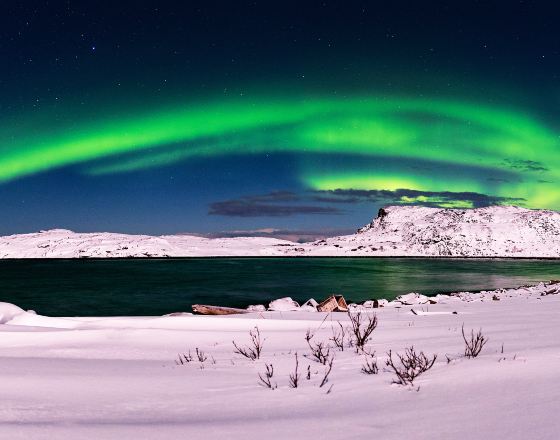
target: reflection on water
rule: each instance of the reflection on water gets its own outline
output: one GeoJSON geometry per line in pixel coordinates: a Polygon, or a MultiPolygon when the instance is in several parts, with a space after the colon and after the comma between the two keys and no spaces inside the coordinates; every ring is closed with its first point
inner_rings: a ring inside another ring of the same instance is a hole
{"type": "Polygon", "coordinates": [[[24,308],[31,308],[39,313],[57,316],[72,315],[151,315],[190,310],[191,303],[201,303],[237,306],[266,302],[287,295],[301,302],[311,297],[320,299],[332,293],[343,293],[349,300],[358,301],[374,298],[392,299],[397,295],[413,291],[430,294],[462,290],[476,290],[512,287],[544,280],[560,278],[560,261],[548,260],[492,260],[369,258],[230,258],[222,259],[118,260],[0,260],[0,301],[12,302],[24,308]]]}

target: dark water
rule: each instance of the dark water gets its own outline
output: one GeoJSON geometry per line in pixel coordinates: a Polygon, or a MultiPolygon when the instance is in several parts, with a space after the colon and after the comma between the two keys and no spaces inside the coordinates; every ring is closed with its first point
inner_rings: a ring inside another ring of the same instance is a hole
{"type": "Polygon", "coordinates": [[[413,291],[432,294],[461,290],[478,290],[502,287],[511,287],[543,280],[560,279],[560,261],[548,260],[491,260],[368,258],[246,258],[143,260],[0,260],[0,301],[12,302],[26,309],[33,309],[40,313],[54,316],[83,315],[156,315],[179,311],[191,311],[190,306],[195,303],[237,306],[260,303],[267,304],[271,299],[288,296],[302,302],[312,297],[319,300],[332,293],[343,293],[348,300],[358,301],[374,298],[393,298],[397,295],[413,291]]]}

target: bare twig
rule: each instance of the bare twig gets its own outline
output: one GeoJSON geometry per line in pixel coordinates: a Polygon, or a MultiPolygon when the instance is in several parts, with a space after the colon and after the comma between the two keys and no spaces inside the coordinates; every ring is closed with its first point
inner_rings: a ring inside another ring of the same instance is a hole
{"type": "Polygon", "coordinates": [[[348,314],[351,324],[351,328],[354,338],[354,342],[357,351],[364,348],[365,344],[371,339],[371,335],[377,326],[378,322],[376,314],[368,315],[366,319],[360,310],[352,314],[349,310],[348,314]]]}
{"type": "MultiPolygon", "coordinates": [[[[477,357],[480,353],[485,344],[489,341],[487,337],[483,336],[481,328],[475,335],[474,330],[471,329],[470,337],[466,337],[464,329],[464,323],[462,326],[462,336],[465,343],[465,349],[464,356],[468,358],[473,358],[477,357]]],[[[502,348],[503,351],[503,345],[502,348]]]]}
{"type": "Polygon", "coordinates": [[[327,363],[330,355],[330,346],[323,342],[312,343],[311,341],[314,336],[309,329],[306,334],[305,339],[310,347],[311,353],[311,358],[316,361],[324,365],[327,363]]]}
{"type": "Polygon", "coordinates": [[[311,358],[316,361],[324,365],[327,363],[330,356],[330,347],[323,342],[319,342],[312,344],[310,342],[309,346],[311,350],[311,358]]]}
{"type": "MultiPolygon", "coordinates": [[[[194,361],[195,357],[192,356],[190,349],[187,355],[187,353],[183,353],[178,355],[178,359],[175,361],[176,365],[185,365],[194,361]]],[[[196,355],[196,359],[201,364],[205,362],[208,358],[208,357],[205,352],[200,349],[197,346],[195,349],[196,355]]]]}
{"type": "Polygon", "coordinates": [[[412,345],[410,348],[405,349],[405,353],[403,355],[395,353],[399,363],[396,363],[393,359],[391,349],[388,353],[388,358],[386,362],[386,365],[391,368],[397,377],[397,379],[392,382],[402,385],[412,385],[416,377],[429,370],[434,364],[437,358],[436,354],[430,359],[422,352],[417,353],[412,345]]]}
{"type": "Polygon", "coordinates": [[[178,354],[178,359],[175,361],[176,365],[185,365],[193,361],[193,358],[191,354],[190,349],[188,353],[189,354],[183,353],[178,354]]]}
{"type": "Polygon", "coordinates": [[[338,325],[339,325],[340,329],[339,331],[332,327],[333,337],[332,335],[331,339],[335,345],[340,351],[344,351],[345,341],[346,331],[345,329],[339,321],[337,321],[338,325]]]}
{"type": "Polygon", "coordinates": [[[299,383],[300,375],[298,371],[299,364],[298,359],[298,354],[296,351],[295,356],[295,368],[294,372],[289,375],[289,386],[292,388],[298,388],[299,383]]]}
{"type": "Polygon", "coordinates": [[[322,387],[328,383],[328,379],[332,369],[334,360],[334,356],[332,356],[328,361],[326,364],[326,366],[323,378],[320,384],[320,387],[322,387]]]}
{"type": "Polygon", "coordinates": [[[365,356],[365,363],[366,364],[362,365],[361,371],[365,374],[378,374],[378,371],[377,358],[374,351],[373,353],[367,353],[365,356]]]}
{"type": "Polygon", "coordinates": [[[314,333],[312,333],[310,329],[308,329],[305,336],[305,340],[307,341],[308,345],[313,337],[314,337],[314,333]]]}
{"type": "Polygon", "coordinates": [[[272,383],[272,378],[274,373],[274,369],[272,364],[265,364],[266,372],[265,370],[264,377],[260,373],[258,374],[259,380],[260,385],[272,390],[276,389],[277,387],[276,383],[272,383]]]}
{"type": "Polygon", "coordinates": [[[261,340],[260,332],[257,326],[249,332],[251,339],[251,345],[242,347],[238,346],[234,340],[232,342],[235,348],[234,352],[254,361],[255,360],[259,359],[262,351],[263,344],[263,340],[261,340]]]}
{"type": "Polygon", "coordinates": [[[201,350],[200,351],[198,347],[196,349],[196,353],[198,361],[202,363],[205,362],[208,358],[206,354],[201,350]]]}

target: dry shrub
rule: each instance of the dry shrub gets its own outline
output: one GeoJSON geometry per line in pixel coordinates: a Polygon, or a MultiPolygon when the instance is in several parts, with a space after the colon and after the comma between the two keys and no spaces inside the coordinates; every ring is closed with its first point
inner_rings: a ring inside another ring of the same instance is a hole
{"type": "Polygon", "coordinates": [[[330,356],[330,346],[323,342],[312,343],[311,341],[314,336],[309,329],[306,334],[305,338],[310,348],[311,352],[311,358],[316,361],[324,365],[326,365],[329,360],[330,356]]]}
{"type": "Polygon", "coordinates": [[[277,384],[272,382],[272,378],[274,374],[274,369],[272,364],[265,364],[265,368],[264,377],[262,376],[260,372],[258,375],[259,379],[260,386],[261,385],[269,389],[273,390],[277,388],[277,384]]]}
{"type": "Polygon", "coordinates": [[[401,385],[413,385],[414,380],[420,375],[432,368],[437,358],[436,354],[430,359],[422,352],[417,353],[412,345],[411,347],[406,349],[404,354],[395,353],[398,361],[393,360],[392,351],[388,351],[388,358],[386,362],[386,365],[393,370],[397,378],[392,382],[401,385]]]}
{"type": "Polygon", "coordinates": [[[260,358],[263,346],[263,341],[261,338],[259,329],[256,327],[249,332],[251,340],[250,345],[242,347],[237,345],[235,341],[232,342],[235,348],[234,352],[254,361],[260,358]]]}
{"type": "Polygon", "coordinates": [[[482,350],[483,346],[489,341],[482,333],[481,329],[475,334],[472,329],[469,337],[465,336],[464,325],[463,323],[462,330],[462,335],[465,345],[465,349],[464,356],[468,358],[474,358],[478,356],[482,350]]]}
{"type": "Polygon", "coordinates": [[[361,312],[362,311],[351,313],[349,310],[348,315],[350,319],[354,345],[356,346],[356,350],[363,350],[366,343],[371,339],[371,335],[377,326],[378,322],[376,314],[369,315],[361,312]]]}
{"type": "Polygon", "coordinates": [[[292,388],[298,388],[300,376],[298,369],[299,367],[298,354],[296,351],[295,356],[295,368],[293,373],[290,373],[289,378],[289,386],[292,388]]]}
{"type": "Polygon", "coordinates": [[[378,374],[379,369],[378,368],[377,362],[377,358],[374,351],[371,353],[367,353],[365,356],[365,362],[362,366],[361,371],[365,374],[378,374]]]}

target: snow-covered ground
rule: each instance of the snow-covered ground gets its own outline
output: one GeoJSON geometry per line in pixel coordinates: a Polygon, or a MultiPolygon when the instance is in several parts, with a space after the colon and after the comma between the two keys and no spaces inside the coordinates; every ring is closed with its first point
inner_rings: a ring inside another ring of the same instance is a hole
{"type": "Polygon", "coordinates": [[[414,206],[391,206],[380,210],[379,216],[355,234],[335,237],[304,244],[264,237],[247,237],[210,239],[192,235],[180,235],[154,236],[105,233],[79,233],[58,229],[35,233],[0,237],[0,258],[87,258],[138,257],[254,256],[433,256],[456,257],[511,257],[560,258],[560,213],[555,211],[531,210],[515,207],[505,207],[499,206],[475,209],[445,209],[414,206]]]}
{"type": "MultiPolygon", "coordinates": [[[[67,439],[72,438],[125,439],[228,438],[238,439],[329,439],[368,438],[391,439],[556,439],[560,430],[560,419],[557,415],[560,398],[560,282],[527,288],[436,297],[436,305],[420,295],[407,295],[381,308],[362,310],[367,315],[377,314],[379,323],[365,349],[376,352],[380,373],[370,376],[360,372],[365,356],[346,346],[343,352],[331,346],[334,361],[327,385],[319,387],[326,367],[308,358],[311,351],[304,337],[308,329],[314,334],[312,341],[332,344],[333,331],[349,324],[347,314],[306,311],[255,313],[225,317],[192,316],[188,314],[160,317],[82,318],[54,318],[26,312],[11,304],[0,304],[0,381],[3,399],[0,408],[0,439],[67,439]],[[411,345],[429,355],[438,354],[435,366],[406,387],[391,383],[395,376],[384,366],[388,350],[401,353],[411,345]],[[461,356],[465,348],[460,329],[463,324],[467,331],[480,329],[489,340],[478,358],[468,359],[461,356]],[[264,341],[261,359],[252,361],[234,353],[233,340],[242,346],[249,343],[249,331],[257,326],[264,341]],[[275,391],[258,385],[258,374],[265,372],[265,364],[273,364],[275,391]],[[299,358],[300,386],[289,388],[289,374],[294,372],[296,351],[299,358]],[[192,352],[195,360],[185,365],[176,365],[177,354],[192,352]],[[196,347],[209,358],[203,362],[196,361],[196,347]],[[311,379],[305,378],[310,365],[311,379]]],[[[280,301],[278,309],[290,301],[280,301]]]]}

